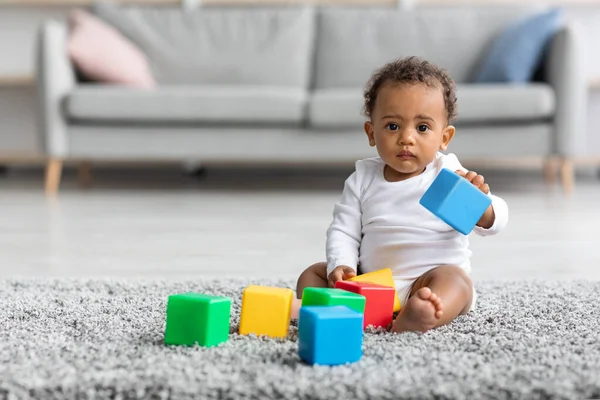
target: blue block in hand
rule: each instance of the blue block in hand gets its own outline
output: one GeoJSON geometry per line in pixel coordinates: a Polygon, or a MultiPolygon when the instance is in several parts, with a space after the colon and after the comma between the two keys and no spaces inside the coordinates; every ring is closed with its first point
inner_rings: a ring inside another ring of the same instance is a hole
{"type": "Polygon", "coordinates": [[[491,203],[491,199],[468,181],[454,172],[443,168],[421,199],[420,204],[458,231],[466,235],[470,233],[491,203]]]}
{"type": "Polygon", "coordinates": [[[363,314],[355,311],[345,306],[303,306],[300,310],[298,325],[299,335],[299,355],[301,359],[310,364],[329,365],[339,365],[358,361],[362,356],[363,328],[363,314]]]}

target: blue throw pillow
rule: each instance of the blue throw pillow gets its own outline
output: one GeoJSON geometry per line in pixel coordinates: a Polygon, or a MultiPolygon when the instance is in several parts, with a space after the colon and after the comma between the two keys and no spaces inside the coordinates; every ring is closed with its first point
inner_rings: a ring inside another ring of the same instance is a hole
{"type": "Polygon", "coordinates": [[[492,83],[499,82],[522,83],[528,82],[535,73],[547,43],[560,27],[562,20],[562,9],[553,9],[547,12],[522,19],[512,24],[504,30],[500,36],[496,38],[475,75],[474,83],[492,83]]]}

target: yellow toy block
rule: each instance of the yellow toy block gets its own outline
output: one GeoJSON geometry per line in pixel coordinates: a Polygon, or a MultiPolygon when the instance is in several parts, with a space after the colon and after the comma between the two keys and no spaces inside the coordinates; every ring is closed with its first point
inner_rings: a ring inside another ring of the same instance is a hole
{"type": "MultiPolygon", "coordinates": [[[[359,275],[355,277],[349,279],[350,281],[363,282],[369,282],[381,285],[395,288],[395,284],[392,273],[391,269],[387,268],[359,275]]],[[[401,311],[401,306],[396,290],[395,295],[393,312],[401,311]]]]}
{"type": "Polygon", "coordinates": [[[242,297],[242,308],[240,322],[239,333],[245,335],[253,333],[259,335],[264,335],[272,337],[286,337],[288,332],[290,322],[291,306],[293,295],[292,289],[261,286],[255,285],[249,285],[244,289],[242,297]]]}

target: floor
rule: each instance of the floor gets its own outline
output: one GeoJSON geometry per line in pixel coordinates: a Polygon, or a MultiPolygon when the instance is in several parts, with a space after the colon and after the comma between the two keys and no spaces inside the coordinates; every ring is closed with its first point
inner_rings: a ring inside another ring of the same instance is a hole
{"type": "MultiPolygon", "coordinates": [[[[89,189],[78,188],[73,171],[67,171],[59,196],[51,200],[42,195],[41,171],[11,170],[0,178],[0,208],[3,212],[0,233],[0,277],[27,276],[59,276],[78,277],[105,276],[178,278],[190,276],[265,276],[294,277],[310,264],[324,259],[324,241],[333,206],[349,171],[343,169],[324,172],[316,170],[210,170],[202,177],[184,175],[180,169],[95,170],[95,184],[89,189]]],[[[501,235],[484,238],[472,236],[474,279],[600,279],[600,214],[597,210],[600,198],[600,180],[590,177],[579,178],[575,193],[567,197],[558,187],[546,185],[537,173],[495,172],[486,175],[493,192],[507,200],[510,211],[509,225],[501,235]]]]}

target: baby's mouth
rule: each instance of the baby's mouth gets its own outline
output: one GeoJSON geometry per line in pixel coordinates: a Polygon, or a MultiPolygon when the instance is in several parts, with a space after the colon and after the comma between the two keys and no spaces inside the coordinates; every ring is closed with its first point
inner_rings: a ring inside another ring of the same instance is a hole
{"type": "Polygon", "coordinates": [[[410,159],[415,157],[413,153],[407,150],[406,150],[397,154],[396,158],[406,159],[410,159]]]}

